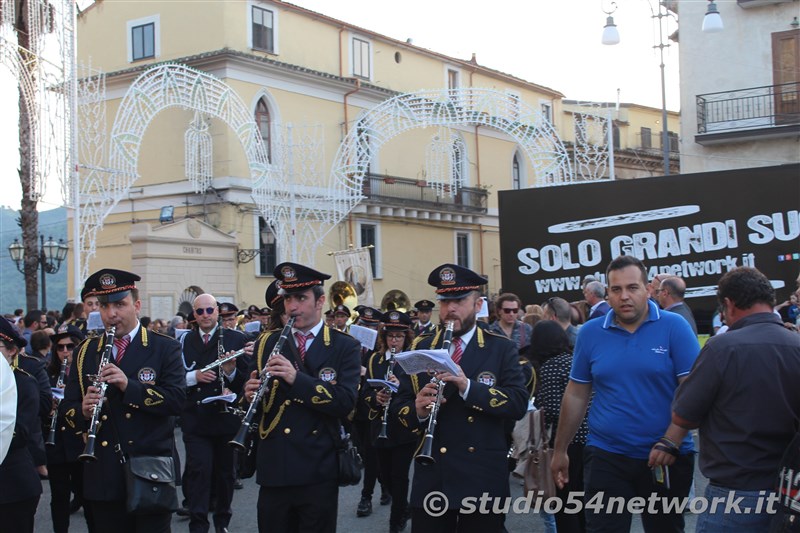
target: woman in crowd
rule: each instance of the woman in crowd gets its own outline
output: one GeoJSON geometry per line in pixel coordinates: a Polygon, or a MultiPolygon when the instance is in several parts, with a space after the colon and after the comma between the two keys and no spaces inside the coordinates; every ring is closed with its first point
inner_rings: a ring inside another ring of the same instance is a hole
{"type": "MultiPolygon", "coordinates": [[[[562,398],[568,382],[573,357],[565,331],[557,322],[547,320],[537,323],[534,327],[530,353],[532,358],[541,362],[538,372],[538,390],[535,400],[536,407],[544,410],[546,424],[551,430],[551,448],[556,434],[562,398]]],[[[588,433],[587,421],[585,417],[575,437],[568,447],[568,455],[570,459],[569,481],[563,489],[557,489],[557,495],[566,504],[570,491],[583,491],[583,451],[588,433]]],[[[569,514],[563,512],[563,510],[555,515],[558,533],[585,531],[585,521],[583,513],[569,514]]]]}
{"type": "MultiPolygon", "coordinates": [[[[75,493],[75,508],[80,507],[83,481],[82,475],[83,465],[76,459],[83,449],[82,435],[79,429],[70,427],[66,422],[64,409],[60,407],[60,400],[56,399],[54,403],[54,412],[50,415],[56,417],[54,426],[49,423],[43,429],[47,445],[47,461],[51,494],[50,510],[55,533],[68,532],[71,510],[70,494],[75,493]]],[[[77,326],[65,324],[60,327],[57,333],[51,336],[53,347],[52,357],[47,368],[47,372],[52,388],[63,390],[75,348],[85,337],[77,326]]],[[[86,516],[87,524],[92,532],[90,516],[86,516]]],[[[89,513],[89,509],[85,508],[85,514],[89,513]]]]}

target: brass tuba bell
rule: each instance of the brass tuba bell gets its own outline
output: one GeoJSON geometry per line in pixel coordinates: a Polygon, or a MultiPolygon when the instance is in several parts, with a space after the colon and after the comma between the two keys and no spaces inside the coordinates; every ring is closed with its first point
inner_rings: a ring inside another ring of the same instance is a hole
{"type": "Polygon", "coordinates": [[[345,281],[336,281],[330,286],[329,293],[330,308],[334,310],[337,305],[344,305],[350,310],[351,316],[347,323],[353,323],[358,319],[358,313],[354,310],[358,305],[358,298],[354,287],[345,281]]]}
{"type": "Polygon", "coordinates": [[[402,290],[396,289],[392,289],[384,295],[381,301],[381,311],[386,312],[394,310],[405,313],[411,308],[411,303],[409,297],[402,290]]]}

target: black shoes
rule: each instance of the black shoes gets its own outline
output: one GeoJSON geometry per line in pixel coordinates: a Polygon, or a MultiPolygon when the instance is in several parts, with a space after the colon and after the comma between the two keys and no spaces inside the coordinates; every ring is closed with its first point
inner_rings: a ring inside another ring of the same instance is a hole
{"type": "Polygon", "coordinates": [[[234,488],[235,490],[239,490],[243,489],[243,483],[241,479],[237,478],[234,483],[234,488]]]}
{"type": "Polygon", "coordinates": [[[392,499],[391,495],[387,492],[382,492],[380,500],[380,505],[384,506],[387,505],[391,504],[392,500],[392,499]]]}
{"type": "Polygon", "coordinates": [[[364,497],[362,497],[358,505],[356,513],[358,517],[364,517],[369,516],[372,512],[372,506],[371,499],[364,497]]]}

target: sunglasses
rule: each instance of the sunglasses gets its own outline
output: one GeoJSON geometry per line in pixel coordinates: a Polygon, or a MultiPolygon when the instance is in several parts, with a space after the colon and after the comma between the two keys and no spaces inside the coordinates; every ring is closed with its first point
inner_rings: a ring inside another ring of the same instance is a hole
{"type": "Polygon", "coordinates": [[[57,351],[68,350],[70,351],[74,349],[75,345],[76,344],[70,343],[68,344],[57,344],[57,351]]]}
{"type": "Polygon", "coordinates": [[[520,312],[519,311],[519,308],[502,308],[501,311],[507,314],[516,313],[520,312]]]}
{"type": "Polygon", "coordinates": [[[209,307],[205,308],[199,308],[194,310],[194,313],[199,316],[201,316],[205,314],[211,315],[215,311],[215,307],[209,307]]]}

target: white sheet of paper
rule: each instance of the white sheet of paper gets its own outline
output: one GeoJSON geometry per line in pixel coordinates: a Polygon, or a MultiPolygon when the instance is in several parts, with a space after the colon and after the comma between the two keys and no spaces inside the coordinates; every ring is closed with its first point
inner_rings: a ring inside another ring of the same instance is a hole
{"type": "Polygon", "coordinates": [[[63,400],[64,396],[64,390],[59,388],[53,387],[52,389],[51,387],[52,395],[54,398],[59,400],[63,400]]]}
{"type": "Polygon", "coordinates": [[[379,379],[367,379],[367,384],[374,388],[381,389],[386,388],[390,389],[392,393],[396,393],[398,389],[398,385],[395,383],[390,381],[379,379]]]}
{"type": "Polygon", "coordinates": [[[224,402],[231,403],[235,401],[237,397],[236,393],[231,393],[226,395],[215,396],[204,398],[201,403],[205,404],[220,400],[224,402]]]}
{"type": "Polygon", "coordinates": [[[247,322],[244,326],[244,331],[247,332],[259,332],[261,327],[261,322],[259,321],[250,321],[252,322],[247,322]]]}
{"type": "Polygon", "coordinates": [[[458,375],[458,367],[452,360],[447,350],[441,349],[433,350],[414,350],[400,353],[395,355],[396,361],[408,375],[426,372],[449,372],[454,375],[458,375]]]}
{"type": "Polygon", "coordinates": [[[374,350],[378,332],[372,329],[354,324],[349,327],[349,334],[359,341],[361,345],[370,350],[374,350]]]}
{"type": "Polygon", "coordinates": [[[483,297],[482,298],[482,305],[480,311],[476,314],[476,318],[480,318],[487,317],[489,316],[487,300],[487,298],[483,297]]]}
{"type": "Polygon", "coordinates": [[[87,318],[87,330],[93,331],[96,330],[104,330],[105,327],[102,321],[101,316],[99,311],[90,312],[87,318]]]}
{"type": "Polygon", "coordinates": [[[175,338],[179,340],[182,336],[191,331],[190,329],[184,329],[176,328],[175,331],[175,338]]]}

